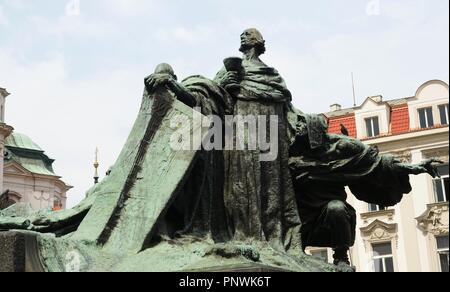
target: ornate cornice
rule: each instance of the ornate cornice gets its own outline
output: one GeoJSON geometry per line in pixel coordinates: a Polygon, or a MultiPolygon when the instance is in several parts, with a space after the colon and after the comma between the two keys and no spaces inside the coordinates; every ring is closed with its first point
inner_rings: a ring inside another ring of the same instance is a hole
{"type": "Polygon", "coordinates": [[[392,221],[394,218],[395,213],[395,209],[388,209],[386,210],[382,210],[374,212],[368,212],[360,214],[362,221],[363,219],[364,224],[367,224],[370,218],[371,219],[386,219],[390,221],[392,221]]]}
{"type": "Polygon", "coordinates": [[[0,135],[4,136],[2,137],[5,138],[6,138],[13,132],[14,128],[2,122],[0,122],[0,135]]]}
{"type": "Polygon", "coordinates": [[[389,224],[384,222],[377,219],[367,226],[360,228],[363,238],[367,241],[372,242],[392,240],[396,238],[397,234],[397,224],[389,224]]]}
{"type": "Polygon", "coordinates": [[[446,148],[442,148],[434,150],[430,150],[424,151],[423,155],[426,159],[435,158],[439,159],[447,163],[449,162],[449,149],[448,147],[446,148]]]}
{"type": "Polygon", "coordinates": [[[431,204],[427,205],[427,210],[420,216],[415,219],[418,221],[418,226],[420,230],[421,230],[425,233],[430,233],[436,236],[449,235],[449,202],[443,202],[439,203],[431,204]]]}
{"type": "Polygon", "coordinates": [[[403,163],[411,163],[412,161],[412,155],[410,151],[401,151],[397,152],[392,152],[391,154],[393,155],[399,160],[403,163]]]}

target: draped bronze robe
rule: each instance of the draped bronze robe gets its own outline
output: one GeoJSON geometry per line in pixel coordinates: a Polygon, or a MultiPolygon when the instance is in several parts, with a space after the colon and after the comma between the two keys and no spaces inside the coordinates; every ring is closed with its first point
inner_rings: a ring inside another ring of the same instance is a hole
{"type": "MultiPolygon", "coordinates": [[[[300,237],[299,230],[301,225],[295,200],[295,196],[291,178],[288,167],[289,151],[287,112],[287,105],[291,100],[291,95],[283,79],[274,68],[268,67],[262,63],[243,60],[243,78],[240,93],[235,96],[234,115],[253,116],[257,121],[259,116],[266,116],[266,120],[270,121],[270,116],[276,116],[278,123],[278,149],[277,158],[273,161],[260,161],[261,148],[254,150],[237,150],[225,151],[225,185],[224,198],[229,224],[234,239],[244,241],[253,239],[258,240],[268,241],[277,246],[287,249],[293,246],[298,246],[300,237]]],[[[215,79],[219,79],[225,72],[223,68],[215,79]]],[[[267,142],[270,134],[268,123],[266,130],[267,142]]],[[[236,132],[234,138],[236,143],[236,132]]],[[[247,133],[251,135],[257,133],[247,133]]]]}

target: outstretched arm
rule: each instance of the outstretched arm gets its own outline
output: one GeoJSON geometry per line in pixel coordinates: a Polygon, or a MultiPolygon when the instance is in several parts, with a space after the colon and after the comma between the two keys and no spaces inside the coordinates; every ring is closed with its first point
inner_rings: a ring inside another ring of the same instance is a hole
{"type": "Polygon", "coordinates": [[[29,219],[16,217],[0,217],[0,231],[15,230],[23,230],[27,229],[30,225],[31,223],[29,219]]]}
{"type": "Polygon", "coordinates": [[[145,84],[146,88],[149,93],[155,91],[156,88],[164,86],[173,92],[177,97],[180,101],[191,107],[195,107],[197,103],[194,97],[184,86],[179,83],[169,74],[153,74],[145,79],[145,84]]]}
{"type": "Polygon", "coordinates": [[[180,101],[191,107],[195,107],[197,104],[196,100],[192,94],[181,84],[176,81],[172,78],[170,78],[167,84],[168,88],[175,94],[180,101]]]}
{"type": "Polygon", "coordinates": [[[438,172],[437,166],[444,163],[442,161],[435,159],[429,159],[417,164],[412,164],[398,163],[396,164],[397,170],[406,174],[417,175],[426,173],[433,177],[433,178],[440,177],[439,170],[438,172]]]}
{"type": "Polygon", "coordinates": [[[410,182],[410,175],[428,174],[435,178],[439,176],[437,168],[441,161],[434,159],[430,159],[418,164],[411,164],[401,163],[391,155],[380,155],[381,160],[377,167],[370,173],[354,181],[349,184],[350,189],[357,199],[373,204],[384,206],[394,206],[402,201],[404,194],[409,194],[412,190],[410,182]]]}
{"type": "Polygon", "coordinates": [[[69,209],[58,212],[38,213],[27,218],[17,217],[6,217],[0,216],[0,230],[24,230],[50,232],[55,232],[62,228],[75,224],[79,224],[90,209],[96,198],[95,194],[85,199],[72,209],[69,209]]]}

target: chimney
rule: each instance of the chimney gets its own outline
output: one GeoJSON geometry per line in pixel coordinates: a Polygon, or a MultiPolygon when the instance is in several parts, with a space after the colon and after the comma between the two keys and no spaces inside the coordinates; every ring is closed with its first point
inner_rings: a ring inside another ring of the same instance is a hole
{"type": "Polygon", "coordinates": [[[383,100],[383,96],[381,95],[376,95],[378,96],[374,96],[370,97],[372,100],[378,103],[382,102],[383,100]]]}
{"type": "Polygon", "coordinates": [[[330,108],[331,112],[333,112],[338,111],[342,109],[342,106],[341,105],[336,103],[336,104],[331,105],[330,108]]]}

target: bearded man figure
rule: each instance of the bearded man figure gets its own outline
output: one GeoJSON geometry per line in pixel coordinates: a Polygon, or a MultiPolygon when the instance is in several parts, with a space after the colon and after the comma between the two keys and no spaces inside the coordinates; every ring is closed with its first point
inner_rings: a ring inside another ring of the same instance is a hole
{"type": "Polygon", "coordinates": [[[299,231],[301,225],[295,200],[295,195],[289,170],[287,166],[289,159],[289,149],[287,112],[291,101],[291,93],[287,88],[283,79],[275,69],[267,66],[259,57],[265,52],[265,42],[260,32],[255,29],[247,29],[241,36],[241,46],[240,50],[243,54],[241,68],[237,69],[224,68],[217,74],[215,81],[223,87],[228,89],[234,100],[234,116],[233,127],[236,131],[233,135],[233,148],[225,152],[226,173],[224,199],[230,227],[233,238],[239,241],[261,240],[270,242],[274,247],[286,250],[296,246],[300,246],[299,231]],[[263,149],[260,142],[254,150],[249,147],[252,141],[267,141],[274,138],[269,131],[276,132],[276,141],[270,141],[271,145],[270,149],[263,149]],[[236,121],[243,120],[248,121],[258,121],[256,127],[246,126],[244,134],[236,121]],[[245,139],[246,149],[235,149],[238,143],[245,139]],[[269,155],[270,159],[263,159],[263,155],[269,155]]]}

